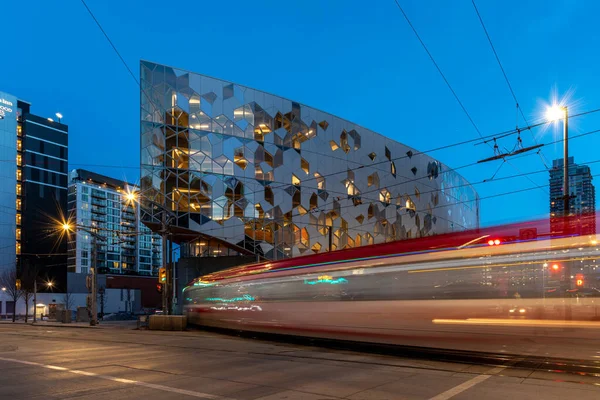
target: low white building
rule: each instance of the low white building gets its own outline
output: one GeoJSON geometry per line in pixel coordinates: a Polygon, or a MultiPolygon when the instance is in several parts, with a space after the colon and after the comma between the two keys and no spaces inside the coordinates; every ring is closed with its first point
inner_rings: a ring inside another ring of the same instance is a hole
{"type": "MultiPolygon", "coordinates": [[[[141,311],[140,299],[141,299],[140,291],[136,289],[104,289],[104,293],[98,296],[97,303],[99,315],[102,311],[104,315],[122,312],[131,313],[137,313],[141,311]]],[[[75,313],[79,307],[86,307],[87,297],[87,293],[37,293],[37,315],[39,319],[42,316],[52,316],[56,310],[70,309],[75,313]]],[[[2,291],[0,294],[0,319],[11,319],[15,312],[18,318],[24,318],[26,311],[25,301],[23,295],[18,299],[15,311],[14,301],[7,291],[2,291]]],[[[34,308],[33,301],[33,296],[30,297],[28,307],[28,315],[32,317],[34,308]]]]}

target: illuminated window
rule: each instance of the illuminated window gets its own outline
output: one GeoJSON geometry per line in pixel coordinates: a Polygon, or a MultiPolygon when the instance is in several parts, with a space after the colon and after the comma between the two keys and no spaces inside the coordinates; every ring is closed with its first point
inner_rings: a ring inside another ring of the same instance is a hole
{"type": "Polygon", "coordinates": [[[376,172],[372,173],[374,174],[369,175],[367,180],[368,182],[368,186],[374,186],[379,187],[379,180],[378,173],[376,172]]]}
{"type": "Polygon", "coordinates": [[[307,161],[302,158],[301,159],[301,169],[307,174],[309,174],[309,165],[308,161],[307,161]]]}
{"type": "Polygon", "coordinates": [[[311,249],[314,253],[319,253],[322,247],[322,245],[318,242],[314,244],[311,249]]]}
{"type": "Polygon", "coordinates": [[[391,168],[390,171],[393,176],[396,177],[396,170],[395,163],[393,162],[391,162],[390,167],[391,168]]]}
{"type": "Polygon", "coordinates": [[[22,214],[18,213],[16,215],[16,223],[17,225],[21,225],[21,215],[22,214]]]}
{"type": "Polygon", "coordinates": [[[346,182],[347,194],[350,196],[360,195],[360,192],[352,182],[348,181],[346,182]]]}
{"type": "Polygon", "coordinates": [[[348,143],[348,136],[345,130],[341,133],[340,138],[340,146],[342,149],[347,155],[348,151],[349,153],[350,147],[348,143]]]}
{"type": "Polygon", "coordinates": [[[391,194],[387,189],[383,189],[380,193],[379,198],[380,201],[385,203],[390,204],[391,202],[391,198],[392,198],[391,194]]]}
{"type": "Polygon", "coordinates": [[[17,211],[21,211],[21,199],[17,199],[16,202],[16,209],[17,211]]]}
{"type": "Polygon", "coordinates": [[[325,178],[323,177],[318,173],[314,173],[314,176],[317,182],[317,188],[323,190],[326,188],[325,182],[325,178]]]}
{"type": "Polygon", "coordinates": [[[372,152],[368,155],[371,160],[372,160],[373,162],[376,157],[376,153],[372,152]]]}
{"type": "Polygon", "coordinates": [[[23,126],[19,125],[17,127],[17,135],[20,136],[22,135],[22,127],[23,126]]]}
{"type": "Polygon", "coordinates": [[[17,166],[21,166],[22,164],[22,158],[20,154],[17,154],[17,156],[16,160],[17,166]]]}
{"type": "Polygon", "coordinates": [[[16,230],[16,238],[17,240],[21,240],[21,230],[22,229],[18,228],[16,230]]]}
{"type": "Polygon", "coordinates": [[[16,187],[16,194],[20,196],[21,194],[21,184],[17,184],[16,187]]]}
{"type": "Polygon", "coordinates": [[[17,142],[17,150],[20,151],[22,150],[22,140],[18,139],[17,142]]]}
{"type": "Polygon", "coordinates": [[[310,210],[318,208],[318,198],[316,193],[313,193],[310,198],[309,200],[310,210]]]}
{"type": "Polygon", "coordinates": [[[16,245],[16,253],[17,255],[21,254],[21,244],[17,242],[16,245]]]}
{"type": "Polygon", "coordinates": [[[300,185],[301,182],[300,179],[293,174],[292,175],[292,184],[295,185],[300,185]]]}
{"type": "Polygon", "coordinates": [[[330,142],[331,150],[334,151],[338,149],[339,149],[339,147],[335,141],[331,140],[330,142]]]}
{"type": "Polygon", "coordinates": [[[17,169],[16,174],[17,181],[18,180],[20,181],[22,176],[22,172],[21,169],[17,169]]]}

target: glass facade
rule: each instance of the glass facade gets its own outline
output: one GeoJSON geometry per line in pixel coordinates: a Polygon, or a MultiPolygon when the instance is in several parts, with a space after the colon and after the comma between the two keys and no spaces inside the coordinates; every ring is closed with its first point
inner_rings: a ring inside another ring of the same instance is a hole
{"type": "Polygon", "coordinates": [[[16,260],[16,255],[20,250],[20,232],[17,227],[21,217],[17,215],[17,207],[21,207],[17,197],[17,164],[19,160],[17,153],[17,147],[20,142],[18,135],[17,120],[18,110],[16,97],[0,91],[0,160],[16,160],[16,163],[6,162],[0,163],[0,181],[4,184],[0,185],[0,274],[6,270],[15,270],[16,260]]]}
{"type": "MultiPolygon", "coordinates": [[[[141,61],[141,189],[145,221],[159,223],[162,213],[158,204],[177,216],[173,224],[193,237],[194,231],[214,236],[272,259],[322,252],[338,249],[478,227],[479,205],[477,193],[461,176],[433,158],[367,129],[332,115],[280,97],[232,83],[146,61],[141,61]]],[[[390,132],[401,128],[391,125],[390,132]]]]}

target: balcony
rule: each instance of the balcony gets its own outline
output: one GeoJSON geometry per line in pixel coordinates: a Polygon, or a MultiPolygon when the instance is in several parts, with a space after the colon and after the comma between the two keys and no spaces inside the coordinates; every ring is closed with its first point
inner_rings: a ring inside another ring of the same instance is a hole
{"type": "Polygon", "coordinates": [[[101,206],[101,207],[105,207],[107,206],[107,202],[106,200],[102,200],[94,198],[92,198],[92,205],[101,206]]]}
{"type": "Polygon", "coordinates": [[[91,219],[94,221],[102,222],[106,222],[106,220],[107,220],[105,215],[102,215],[93,213],[91,216],[91,219]]]}
{"type": "Polygon", "coordinates": [[[104,207],[92,206],[92,209],[91,209],[93,213],[106,214],[106,208],[104,207]]]}
{"type": "Polygon", "coordinates": [[[133,214],[127,213],[123,213],[121,217],[122,220],[135,221],[136,221],[136,216],[133,214]]]}
{"type": "Polygon", "coordinates": [[[92,190],[91,196],[94,198],[106,199],[106,193],[101,191],[96,190],[92,190]]]}
{"type": "Polygon", "coordinates": [[[121,247],[125,249],[135,249],[135,245],[130,243],[129,243],[126,242],[121,244],[121,247]]]}

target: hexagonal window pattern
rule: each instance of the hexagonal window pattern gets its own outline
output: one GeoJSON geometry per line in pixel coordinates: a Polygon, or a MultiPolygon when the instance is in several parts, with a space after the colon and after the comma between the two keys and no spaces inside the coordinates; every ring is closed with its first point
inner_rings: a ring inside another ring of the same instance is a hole
{"type": "MultiPolygon", "coordinates": [[[[308,252],[326,252],[327,232],[331,224],[333,247],[338,249],[477,227],[478,204],[476,193],[462,177],[427,155],[342,119],[304,105],[246,87],[212,78],[142,61],[140,79],[144,92],[141,97],[141,193],[149,199],[160,202],[178,213],[175,224],[186,229],[193,227],[200,233],[215,234],[222,239],[248,249],[254,249],[267,258],[287,257],[308,252]],[[414,186],[409,198],[405,193],[409,179],[396,169],[411,170],[414,176],[421,174],[429,177],[427,196],[423,197],[421,184],[414,186]],[[443,224],[435,224],[437,215],[445,219],[443,224]],[[224,227],[221,231],[213,229],[216,222],[224,227]],[[339,148],[344,152],[342,156],[334,154],[339,148]],[[381,159],[390,165],[378,165],[381,159]]],[[[160,212],[142,210],[142,219],[160,223],[160,212]]]]}

